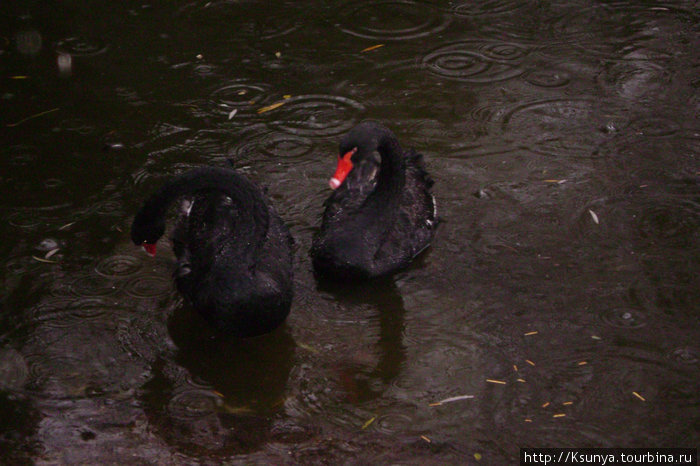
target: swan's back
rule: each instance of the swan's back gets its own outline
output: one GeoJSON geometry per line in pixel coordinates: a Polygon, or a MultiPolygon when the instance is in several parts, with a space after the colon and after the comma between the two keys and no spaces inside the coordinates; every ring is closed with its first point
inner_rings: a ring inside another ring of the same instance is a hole
{"type": "MultiPolygon", "coordinates": [[[[268,332],[282,323],[289,313],[292,297],[292,271],[291,236],[287,228],[257,187],[233,171],[225,169],[199,169],[194,177],[191,172],[171,181],[151,198],[161,196],[160,204],[166,205],[177,199],[182,199],[183,203],[177,223],[172,235],[173,249],[177,259],[175,278],[177,288],[209,323],[227,333],[239,336],[251,336],[268,332]]],[[[144,217],[142,208],[137,217],[142,223],[144,217]]],[[[154,211],[164,212],[164,208],[160,207],[154,211]]]]}

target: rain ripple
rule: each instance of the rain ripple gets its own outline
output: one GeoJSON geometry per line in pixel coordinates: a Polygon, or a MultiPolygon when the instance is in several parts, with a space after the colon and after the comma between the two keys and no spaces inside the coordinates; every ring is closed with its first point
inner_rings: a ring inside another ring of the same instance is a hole
{"type": "Polygon", "coordinates": [[[669,353],[669,359],[675,362],[685,365],[697,365],[700,361],[700,353],[697,349],[692,347],[687,346],[685,347],[680,347],[673,350],[669,353]]]}
{"type": "Polygon", "coordinates": [[[114,303],[103,298],[83,298],[79,299],[57,298],[53,298],[45,301],[32,308],[33,320],[34,323],[40,323],[48,328],[61,328],[80,327],[85,325],[90,321],[98,321],[109,322],[119,310],[115,307],[114,303]]]}
{"type": "Polygon", "coordinates": [[[260,106],[267,96],[270,89],[269,85],[262,83],[255,83],[235,82],[222,87],[218,88],[211,93],[209,98],[201,108],[198,106],[193,107],[197,116],[221,116],[235,120],[256,118],[258,115],[255,110],[260,106]]]}
{"type": "Polygon", "coordinates": [[[69,288],[72,295],[83,298],[90,297],[100,297],[109,296],[113,294],[121,287],[120,283],[108,277],[91,274],[84,274],[73,280],[70,284],[69,288]]]}
{"type": "Polygon", "coordinates": [[[56,51],[61,54],[68,54],[72,56],[79,56],[83,57],[99,55],[107,51],[109,46],[98,40],[94,41],[80,37],[71,37],[59,41],[56,47],[56,51]]]}
{"type": "Polygon", "coordinates": [[[682,194],[642,192],[623,196],[596,200],[580,210],[574,222],[574,229],[580,235],[599,244],[611,244],[623,238],[640,241],[648,245],[662,243],[667,246],[682,247],[693,247],[700,225],[700,204],[691,198],[682,194]]]}
{"type": "Polygon", "coordinates": [[[610,90],[624,98],[631,99],[639,99],[644,97],[651,93],[663,91],[669,83],[671,79],[671,75],[669,71],[661,65],[650,61],[636,60],[638,61],[620,61],[614,62],[606,66],[603,72],[597,76],[598,83],[603,87],[610,90]]]}
{"type": "Polygon", "coordinates": [[[640,328],[646,326],[647,322],[647,317],[643,312],[627,308],[614,308],[603,312],[600,316],[601,320],[606,324],[618,328],[640,328]]]}
{"type": "Polygon", "coordinates": [[[144,275],[142,276],[137,276],[127,282],[125,286],[125,290],[127,294],[133,297],[143,299],[160,297],[168,294],[172,288],[171,280],[165,277],[157,276],[144,275]]]}
{"type": "Polygon", "coordinates": [[[565,71],[553,69],[549,67],[546,69],[535,69],[526,73],[523,78],[529,83],[535,86],[545,88],[554,88],[563,87],[569,84],[571,77],[569,73],[565,71]]]}
{"type": "Polygon", "coordinates": [[[29,374],[29,370],[26,362],[23,356],[15,350],[10,348],[0,349],[0,389],[5,390],[19,390],[24,386],[29,374]]]}
{"type": "Polygon", "coordinates": [[[141,261],[133,256],[121,255],[115,255],[102,259],[95,268],[95,271],[100,275],[110,278],[121,278],[129,276],[139,271],[142,265],[141,261]]]}
{"type": "Polygon", "coordinates": [[[514,107],[494,115],[499,119],[494,122],[500,125],[500,129],[513,138],[517,138],[520,144],[527,144],[527,149],[542,155],[593,158],[598,156],[596,149],[607,134],[604,129],[612,125],[620,126],[620,122],[613,122],[623,114],[604,102],[596,102],[586,99],[551,99],[532,102],[514,107]]]}
{"type": "Polygon", "coordinates": [[[485,15],[498,15],[510,13],[523,8],[528,3],[518,0],[483,0],[485,1],[473,2],[473,1],[461,3],[455,6],[452,10],[455,15],[466,17],[469,17],[485,15]]]}
{"type": "Polygon", "coordinates": [[[381,40],[404,40],[428,36],[444,29],[449,23],[449,17],[443,14],[433,6],[408,0],[385,0],[377,2],[363,0],[358,2],[350,3],[341,8],[340,19],[338,26],[343,32],[362,38],[381,40]]]}
{"type": "Polygon", "coordinates": [[[292,134],[304,136],[330,136],[346,132],[356,124],[365,109],[363,105],[349,98],[331,95],[299,95],[285,100],[283,105],[271,111],[270,114],[274,114],[277,118],[270,124],[274,127],[292,134]]]}
{"type": "Polygon", "coordinates": [[[252,137],[242,141],[236,141],[234,146],[229,152],[229,156],[238,162],[251,160],[251,155],[254,157],[260,154],[275,159],[299,158],[311,152],[314,143],[307,137],[284,133],[274,132],[258,132],[252,137]]]}
{"type": "Polygon", "coordinates": [[[446,44],[428,53],[422,60],[424,67],[437,76],[464,82],[477,83],[488,83],[510,79],[521,75],[525,71],[521,66],[522,59],[529,53],[529,48],[519,44],[499,41],[469,40],[446,44]]]}
{"type": "Polygon", "coordinates": [[[617,59],[621,55],[631,55],[631,59],[669,58],[669,54],[653,50],[648,46],[660,31],[659,22],[665,17],[678,18],[685,14],[688,20],[692,21],[691,14],[671,6],[649,7],[642,3],[626,2],[616,2],[608,4],[596,5],[587,8],[577,9],[553,22],[554,34],[559,38],[562,45],[568,48],[575,47],[590,55],[617,59]],[[607,39],[603,41],[599,40],[601,36],[607,39]]]}

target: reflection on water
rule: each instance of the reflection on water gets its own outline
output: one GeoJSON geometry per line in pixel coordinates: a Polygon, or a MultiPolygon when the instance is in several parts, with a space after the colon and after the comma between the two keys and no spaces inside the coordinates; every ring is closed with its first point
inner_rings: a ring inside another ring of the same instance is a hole
{"type": "Polygon", "coordinates": [[[419,0],[279,2],[225,1],[95,3],[85,10],[47,2],[5,2],[0,5],[1,114],[0,185],[0,463],[116,463],[191,464],[198,461],[273,464],[359,463],[504,464],[515,462],[520,446],[684,446],[700,444],[696,413],[700,351],[697,316],[700,299],[700,127],[697,117],[698,10],[694,1],[549,2],[508,0],[441,4],[419,0]],[[127,234],[135,208],[165,179],[196,166],[231,164],[264,188],[295,237],[295,300],[287,324],[269,335],[240,342],[214,334],[176,293],[172,282],[173,256],[167,248],[154,259],[133,247],[127,234]],[[358,285],[327,283],[312,274],[308,251],[328,190],[340,135],[364,118],[384,121],[402,141],[423,153],[435,185],[441,223],[435,243],[411,267],[387,281],[358,285]]]}

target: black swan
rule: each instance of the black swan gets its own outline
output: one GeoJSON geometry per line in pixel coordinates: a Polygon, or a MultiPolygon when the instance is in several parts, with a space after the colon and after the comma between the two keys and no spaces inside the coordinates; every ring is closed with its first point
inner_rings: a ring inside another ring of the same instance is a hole
{"type": "Polygon", "coordinates": [[[288,315],[292,299],[292,239],[288,229],[271,207],[260,190],[251,182],[233,170],[224,168],[199,168],[180,175],[170,180],[149,198],[135,216],[131,230],[131,238],[136,245],[142,245],[151,255],[155,255],[155,244],[165,231],[165,218],[169,205],[178,198],[184,198],[180,218],[172,234],[173,249],[177,259],[177,267],[174,274],[177,288],[209,323],[225,333],[243,337],[267,333],[281,324],[288,315]]]}
{"type": "Polygon", "coordinates": [[[428,247],[434,235],[437,222],[435,201],[430,191],[433,182],[425,170],[422,155],[412,150],[403,150],[392,132],[381,124],[374,122],[363,122],[351,130],[340,142],[337,169],[329,184],[335,190],[327,200],[320,229],[313,239],[311,254],[314,268],[319,275],[335,278],[350,278],[365,279],[385,276],[405,267],[422,251],[428,247]]]}

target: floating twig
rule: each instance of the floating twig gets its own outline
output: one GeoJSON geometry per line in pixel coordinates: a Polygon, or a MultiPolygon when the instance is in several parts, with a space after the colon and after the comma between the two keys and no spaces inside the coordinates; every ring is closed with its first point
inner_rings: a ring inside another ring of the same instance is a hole
{"type": "Polygon", "coordinates": [[[376,419],[376,416],[374,416],[363,424],[361,428],[363,430],[370,426],[376,419]]]}
{"type": "Polygon", "coordinates": [[[54,264],[58,262],[54,260],[50,260],[42,258],[36,256],[32,256],[33,259],[39,262],[46,263],[54,264]]]}
{"type": "Polygon", "coordinates": [[[376,44],[378,45],[371,46],[361,50],[361,53],[369,52],[370,51],[375,50],[384,46],[386,44],[376,44]]]}
{"type": "Polygon", "coordinates": [[[257,110],[258,115],[259,114],[264,113],[275,109],[285,104],[285,103],[286,102],[282,101],[261,108],[257,110]]]}
{"type": "Polygon", "coordinates": [[[432,407],[435,406],[439,406],[443,404],[462,400],[467,399],[471,399],[475,397],[472,395],[462,395],[460,396],[456,396],[444,399],[437,402],[431,403],[428,405],[432,407]]]}
{"type": "Polygon", "coordinates": [[[29,120],[40,117],[41,116],[55,112],[59,110],[59,108],[56,108],[35,114],[18,121],[14,123],[7,124],[6,126],[9,127],[15,127],[29,120]]]}

